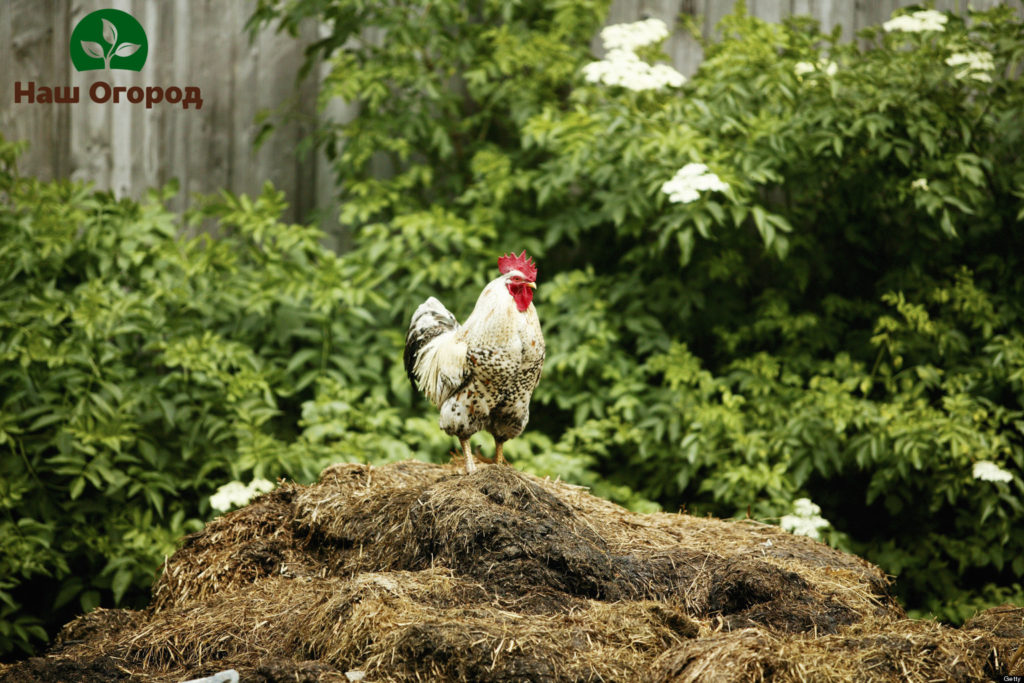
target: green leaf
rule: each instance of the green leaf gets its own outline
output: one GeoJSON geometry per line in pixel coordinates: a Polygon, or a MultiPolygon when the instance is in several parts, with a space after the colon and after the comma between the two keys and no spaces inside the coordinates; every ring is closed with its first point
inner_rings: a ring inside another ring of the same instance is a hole
{"type": "Polygon", "coordinates": [[[98,591],[94,590],[87,590],[82,593],[79,599],[80,605],[83,612],[87,613],[97,608],[100,604],[100,595],[98,591]]]}
{"type": "Polygon", "coordinates": [[[950,237],[957,237],[958,235],[948,210],[943,210],[941,217],[940,225],[943,233],[950,237]]]}
{"type": "Polygon", "coordinates": [[[83,591],[83,581],[77,577],[72,577],[65,580],[61,585],[61,587],[54,600],[53,605],[53,609],[59,609],[76,597],[83,591]]]}
{"type": "Polygon", "coordinates": [[[775,237],[775,229],[773,224],[769,222],[767,212],[760,206],[756,205],[750,208],[758,231],[766,247],[771,247],[775,237]]]}
{"type": "Polygon", "coordinates": [[[32,423],[28,428],[28,432],[36,431],[53,424],[65,420],[67,416],[62,412],[58,411],[51,413],[42,415],[32,422],[32,423]]]}
{"type": "Polygon", "coordinates": [[[680,249],[680,265],[686,266],[691,260],[694,245],[694,238],[691,230],[685,229],[676,233],[677,242],[680,249]]]}
{"type": "Polygon", "coordinates": [[[114,597],[115,604],[120,604],[125,593],[131,585],[133,577],[132,571],[127,568],[121,568],[115,574],[112,580],[111,587],[114,597]]]}

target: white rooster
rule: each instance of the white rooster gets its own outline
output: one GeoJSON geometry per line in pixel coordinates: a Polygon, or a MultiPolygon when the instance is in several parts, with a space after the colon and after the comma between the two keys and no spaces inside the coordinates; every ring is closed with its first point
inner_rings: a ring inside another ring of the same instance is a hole
{"type": "Polygon", "coordinates": [[[532,303],[538,270],[525,251],[518,255],[505,255],[498,259],[500,275],[485,286],[465,324],[460,326],[455,317],[433,296],[414,311],[406,340],[404,363],[410,379],[440,410],[440,428],[459,439],[468,474],[476,468],[470,448],[469,438],[482,429],[491,433],[495,441],[495,462],[504,464],[503,443],[521,434],[529,419],[529,402],[540,378],[545,355],[545,345],[536,310],[532,303]]]}

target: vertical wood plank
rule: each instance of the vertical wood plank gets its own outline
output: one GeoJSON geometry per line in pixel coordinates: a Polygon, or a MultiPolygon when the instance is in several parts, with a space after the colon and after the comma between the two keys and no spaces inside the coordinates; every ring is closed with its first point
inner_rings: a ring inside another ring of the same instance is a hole
{"type": "Polygon", "coordinates": [[[814,0],[814,15],[818,20],[822,31],[829,34],[837,26],[841,27],[841,40],[852,40],[855,36],[855,3],[843,0],[814,0]]]}
{"type": "Polygon", "coordinates": [[[12,109],[14,94],[14,83],[18,75],[14,66],[13,31],[13,2],[0,3],[0,44],[10,47],[0,50],[0,74],[7,75],[2,84],[3,97],[0,101],[0,130],[7,130],[13,119],[12,109]]]}
{"type": "Polygon", "coordinates": [[[702,14],[704,15],[703,30],[703,34],[705,38],[718,39],[720,36],[716,27],[721,18],[732,12],[735,4],[735,0],[702,0],[698,3],[702,6],[702,14]]]}
{"type": "MultiPolygon", "coordinates": [[[[853,33],[855,34],[871,24],[872,19],[870,11],[870,4],[869,0],[855,0],[854,5],[854,20],[853,33]]],[[[846,32],[844,27],[844,36],[846,32]]]]}
{"type": "Polygon", "coordinates": [[[815,10],[816,3],[812,0],[794,0],[791,4],[791,10],[793,15],[809,16],[813,16],[817,18],[817,13],[815,10]]]}
{"type": "MultiPolygon", "coordinates": [[[[54,84],[64,88],[70,86],[72,69],[68,50],[71,28],[69,21],[71,6],[70,0],[51,0],[53,23],[53,43],[51,47],[54,84]]],[[[58,178],[67,177],[70,172],[70,149],[67,141],[70,134],[70,112],[72,108],[71,104],[54,105],[53,109],[51,160],[53,177],[58,178]]]]}
{"type": "Polygon", "coordinates": [[[748,0],[748,9],[752,15],[769,22],[777,23],[781,22],[783,18],[791,13],[791,6],[789,2],[782,0],[748,0]]]}
{"type": "MultiPolygon", "coordinates": [[[[268,65],[261,63],[260,57],[265,47],[262,35],[250,42],[248,38],[234,40],[234,52],[231,62],[234,96],[237,104],[230,113],[232,118],[231,173],[233,185],[248,194],[255,194],[260,184],[259,178],[275,160],[264,153],[256,157],[253,151],[255,106],[241,106],[247,103],[257,104],[256,99],[262,100],[271,89],[266,82],[260,80],[261,71],[268,65]]],[[[238,20],[237,16],[232,18],[232,29],[235,30],[238,20]]],[[[267,146],[273,144],[272,139],[267,146]]]]}
{"type": "MultiPolygon", "coordinates": [[[[136,6],[136,17],[146,31],[150,53],[144,71],[147,85],[162,87],[171,85],[168,62],[163,56],[169,54],[173,42],[169,3],[146,2],[136,6]]],[[[139,160],[139,173],[149,187],[161,187],[171,178],[167,171],[167,162],[162,134],[169,114],[168,104],[162,103],[140,113],[139,134],[133,144],[139,160]]]]}
{"type": "Polygon", "coordinates": [[[42,3],[29,0],[10,0],[4,4],[2,19],[7,39],[4,46],[6,68],[4,73],[7,84],[4,89],[3,113],[0,117],[5,137],[14,140],[27,140],[31,144],[18,165],[23,172],[36,174],[43,179],[53,179],[58,168],[66,165],[60,147],[61,126],[66,124],[66,117],[56,110],[67,105],[29,103],[25,101],[15,105],[15,84],[20,81],[25,88],[29,82],[34,82],[37,96],[39,87],[65,86],[66,81],[57,80],[66,70],[56,63],[55,56],[60,52],[55,47],[64,33],[55,29],[55,21],[62,16],[66,0],[51,0],[42,3]]]}
{"type": "MultiPolygon", "coordinates": [[[[71,179],[91,182],[101,189],[110,189],[112,159],[111,152],[111,129],[110,120],[113,115],[114,103],[100,104],[92,102],[89,95],[92,85],[101,81],[116,84],[103,70],[96,70],[80,72],[72,70],[71,79],[73,86],[78,86],[80,93],[80,102],[71,108],[69,136],[66,143],[69,148],[71,179]]],[[[69,16],[70,26],[74,26],[89,13],[101,8],[98,2],[73,2],[69,16]]]]}
{"type": "MultiPolygon", "coordinates": [[[[308,185],[316,173],[310,173],[308,165],[315,166],[312,155],[304,156],[298,151],[308,128],[307,119],[313,114],[303,102],[303,96],[316,95],[309,90],[310,81],[298,82],[296,76],[305,56],[290,47],[297,41],[286,34],[278,34],[268,30],[260,33],[256,44],[253,77],[253,85],[262,90],[257,97],[253,97],[241,107],[245,125],[250,134],[241,153],[250,158],[254,156],[253,143],[256,129],[254,118],[260,110],[276,110],[288,113],[287,119],[255,154],[258,175],[251,178],[249,184],[255,192],[268,180],[288,193],[290,205],[288,219],[294,220],[311,209],[308,185]]],[[[303,25],[300,30],[302,40],[309,40],[315,25],[303,25]]]]}
{"type": "MultiPolygon", "coordinates": [[[[315,79],[315,70],[303,81],[295,84],[295,105],[296,112],[293,154],[295,161],[294,193],[292,203],[295,220],[306,221],[313,215],[317,206],[316,194],[318,167],[316,160],[316,153],[305,144],[304,148],[310,150],[300,154],[296,153],[304,139],[312,133],[317,115],[317,97],[318,85],[315,79]]],[[[301,34],[302,44],[309,44],[318,40],[318,28],[314,22],[308,21],[301,34]]],[[[303,51],[291,51],[297,70],[304,59],[303,51]]],[[[291,83],[295,83],[295,79],[291,78],[291,83]]]]}
{"type": "MultiPolygon", "coordinates": [[[[676,30],[666,43],[666,50],[673,64],[680,72],[689,77],[696,73],[704,57],[703,46],[700,41],[687,30],[676,30]]],[[[696,22],[699,16],[697,0],[683,0],[680,4],[677,17],[685,17],[692,22],[696,22]]]]}
{"type": "Polygon", "coordinates": [[[233,133],[230,113],[236,104],[236,93],[232,86],[232,70],[233,46],[237,40],[230,27],[232,7],[238,3],[217,3],[210,0],[188,2],[189,14],[186,18],[187,23],[176,27],[179,32],[187,32],[185,38],[188,46],[190,67],[183,77],[183,83],[200,88],[203,98],[202,109],[181,109],[181,118],[193,132],[188,144],[185,187],[188,193],[209,193],[215,188],[232,188],[230,162],[233,133]]]}
{"type": "MultiPolygon", "coordinates": [[[[179,186],[179,193],[174,206],[185,206],[189,201],[191,191],[189,173],[190,149],[189,140],[201,134],[199,119],[194,115],[184,115],[189,111],[177,106],[166,109],[164,128],[162,132],[165,149],[170,151],[168,175],[177,179],[179,186]]],[[[167,83],[180,87],[190,84],[192,75],[191,67],[192,43],[189,28],[191,13],[186,3],[174,3],[168,27],[160,29],[170,35],[170,40],[164,41],[174,49],[167,63],[169,68],[164,71],[168,74],[167,83]]]]}
{"type": "MultiPolygon", "coordinates": [[[[109,142],[108,147],[111,162],[108,188],[118,197],[131,197],[136,186],[133,180],[136,176],[133,162],[137,155],[134,138],[137,130],[137,116],[135,112],[140,108],[127,101],[123,95],[120,102],[110,105],[110,115],[107,121],[109,142]]],[[[145,66],[142,72],[113,70],[104,77],[114,86],[133,87],[141,85],[140,74],[146,73],[145,66]]],[[[115,0],[108,7],[135,15],[137,11],[129,0],[115,0]]]]}
{"type": "MultiPolygon", "coordinates": [[[[345,250],[351,247],[352,237],[350,226],[342,225],[339,218],[340,208],[338,201],[338,189],[332,164],[323,151],[318,151],[316,161],[317,166],[316,185],[316,202],[315,211],[319,224],[327,233],[326,243],[334,249],[345,250]]],[[[344,122],[352,120],[358,113],[357,105],[345,103],[337,98],[326,103],[319,116],[329,122],[344,122]]],[[[330,64],[322,61],[317,70],[319,79],[324,80],[330,72],[330,64]]],[[[317,28],[319,38],[327,37],[330,28],[325,25],[317,28]]]]}
{"type": "Polygon", "coordinates": [[[6,75],[0,87],[0,134],[10,137],[16,137],[16,127],[14,96],[14,90],[16,81],[22,78],[15,66],[13,43],[13,16],[14,2],[0,2],[0,44],[11,47],[0,50],[0,74],[6,75]]]}

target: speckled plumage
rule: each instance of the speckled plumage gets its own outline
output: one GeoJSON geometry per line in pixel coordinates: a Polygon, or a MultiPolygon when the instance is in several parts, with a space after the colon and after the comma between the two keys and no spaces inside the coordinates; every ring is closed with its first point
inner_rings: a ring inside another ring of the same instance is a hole
{"type": "MultiPolygon", "coordinates": [[[[503,460],[500,444],[521,434],[529,419],[529,401],[540,378],[545,355],[545,344],[535,308],[531,301],[522,312],[509,288],[525,278],[522,272],[513,270],[492,281],[485,287],[468,319],[460,326],[450,312],[433,296],[420,306],[413,315],[406,341],[405,366],[411,380],[440,410],[439,426],[446,432],[459,438],[467,457],[467,471],[473,471],[472,458],[468,454],[468,438],[483,429],[494,436],[499,460],[503,460]]],[[[525,286],[534,287],[531,280],[525,286]]]]}

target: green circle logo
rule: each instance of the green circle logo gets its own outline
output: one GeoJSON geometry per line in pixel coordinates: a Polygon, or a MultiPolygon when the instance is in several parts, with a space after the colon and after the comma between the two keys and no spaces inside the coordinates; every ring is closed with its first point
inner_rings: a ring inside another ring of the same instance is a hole
{"type": "Polygon", "coordinates": [[[126,12],[114,9],[96,10],[87,15],[77,24],[72,32],[69,47],[71,60],[77,71],[82,71],[103,69],[108,70],[114,69],[140,71],[145,63],[148,53],[148,41],[144,30],[137,20],[126,12]]]}

